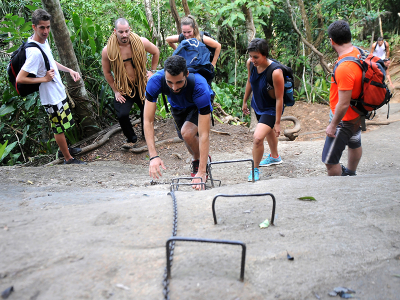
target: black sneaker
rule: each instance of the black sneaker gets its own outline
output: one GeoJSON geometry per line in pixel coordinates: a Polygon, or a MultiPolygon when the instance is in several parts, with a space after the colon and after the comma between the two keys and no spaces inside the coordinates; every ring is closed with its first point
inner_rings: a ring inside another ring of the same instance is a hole
{"type": "MultiPolygon", "coordinates": [[[[191,177],[195,177],[196,173],[197,174],[199,166],[199,160],[194,160],[193,162],[192,160],[192,165],[191,170],[192,168],[191,177]]],[[[206,172],[206,179],[208,179],[209,173],[209,166],[207,163],[206,172]]],[[[209,154],[208,159],[208,163],[212,162],[211,157],[209,154]]]]}
{"type": "Polygon", "coordinates": [[[356,173],[348,169],[342,165],[341,168],[342,168],[342,172],[341,176],[356,176],[356,173]]]}
{"type": "MultiPolygon", "coordinates": [[[[82,150],[81,148],[77,147],[68,147],[69,152],[71,156],[73,156],[79,154],[82,150]]],[[[62,150],[58,150],[58,158],[62,158],[64,157],[62,152],[60,151],[62,150]]]]}
{"type": "Polygon", "coordinates": [[[78,159],[72,158],[71,159],[67,161],[65,160],[64,159],[64,164],[81,164],[86,165],[87,163],[78,159]]]}
{"type": "Polygon", "coordinates": [[[199,160],[194,160],[192,161],[192,165],[191,169],[192,167],[191,177],[195,177],[195,176],[198,172],[199,164],[199,160]]]}

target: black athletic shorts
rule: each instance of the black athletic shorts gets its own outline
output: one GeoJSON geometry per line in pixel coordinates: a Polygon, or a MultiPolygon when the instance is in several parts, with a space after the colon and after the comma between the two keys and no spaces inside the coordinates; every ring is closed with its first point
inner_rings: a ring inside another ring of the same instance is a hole
{"type": "Polygon", "coordinates": [[[179,138],[183,140],[183,138],[181,134],[181,129],[185,122],[188,121],[198,126],[198,116],[199,114],[197,106],[194,106],[181,110],[176,109],[172,107],[171,108],[171,113],[174,119],[174,122],[179,138]]]}
{"type": "Polygon", "coordinates": [[[265,124],[266,125],[273,129],[275,124],[276,116],[274,115],[266,115],[268,114],[258,115],[256,112],[256,117],[259,123],[265,124]]]}
{"type": "Polygon", "coordinates": [[[351,149],[356,149],[361,147],[361,118],[359,117],[355,119],[350,121],[341,121],[337,127],[336,131],[335,138],[330,137],[326,137],[326,138],[322,154],[322,162],[326,164],[339,164],[340,159],[346,145],[351,149]]]}

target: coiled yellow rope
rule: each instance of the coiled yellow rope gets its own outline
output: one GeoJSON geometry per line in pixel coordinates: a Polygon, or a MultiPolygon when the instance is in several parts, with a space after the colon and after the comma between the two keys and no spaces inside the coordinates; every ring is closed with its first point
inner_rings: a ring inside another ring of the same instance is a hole
{"type": "Polygon", "coordinates": [[[117,37],[114,33],[111,35],[107,43],[107,51],[108,59],[110,60],[111,68],[114,74],[114,84],[116,89],[123,95],[127,95],[132,98],[136,96],[136,88],[143,103],[145,99],[145,92],[147,81],[147,75],[146,64],[147,58],[143,43],[138,35],[132,32],[130,34],[130,42],[132,49],[132,60],[134,64],[136,72],[136,77],[133,83],[130,79],[127,74],[122,57],[121,57],[119,45],[117,37]]]}

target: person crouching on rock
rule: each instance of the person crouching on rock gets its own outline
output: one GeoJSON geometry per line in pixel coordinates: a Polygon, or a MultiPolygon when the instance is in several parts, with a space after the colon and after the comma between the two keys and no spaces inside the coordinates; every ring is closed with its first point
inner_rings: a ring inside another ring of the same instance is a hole
{"type": "Polygon", "coordinates": [[[178,136],[183,139],[188,150],[192,157],[192,177],[201,177],[192,180],[193,188],[200,190],[204,186],[195,183],[206,182],[207,178],[206,172],[209,155],[209,138],[211,114],[212,109],[211,98],[213,92],[207,83],[206,79],[197,73],[189,74],[186,64],[186,60],[183,57],[175,55],[168,58],[164,63],[164,69],[159,71],[150,78],[146,88],[146,100],[144,110],[144,130],[150,158],[149,174],[153,179],[161,177],[161,168],[166,169],[162,160],[158,155],[155,147],[154,132],[154,121],[156,109],[156,102],[158,97],[161,92],[165,93],[162,85],[167,85],[167,99],[171,106],[171,110],[178,136]]]}

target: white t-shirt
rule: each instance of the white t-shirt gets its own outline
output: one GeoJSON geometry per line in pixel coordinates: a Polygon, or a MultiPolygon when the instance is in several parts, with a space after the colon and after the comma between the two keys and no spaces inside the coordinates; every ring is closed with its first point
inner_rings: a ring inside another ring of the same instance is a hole
{"type": "Polygon", "coordinates": [[[373,52],[374,57],[375,56],[378,56],[379,58],[384,59],[386,58],[386,49],[385,40],[383,44],[381,45],[383,46],[379,46],[379,44],[377,43],[375,48],[373,52]]]}
{"type": "MultiPolygon", "coordinates": [[[[54,69],[55,75],[53,81],[41,83],[39,87],[39,92],[42,105],[54,105],[60,102],[66,98],[64,86],[61,79],[60,74],[53,56],[49,45],[47,41],[43,44],[35,41],[30,38],[29,37],[28,42],[33,42],[39,45],[44,52],[47,56],[49,60],[50,65],[50,69],[54,69]]],[[[40,50],[34,47],[26,48],[26,59],[25,63],[21,69],[38,77],[44,77],[47,72],[43,56],[40,50]]]]}

